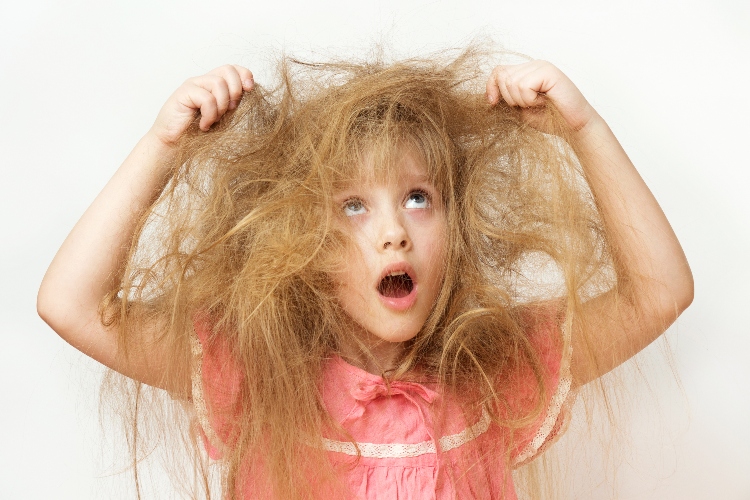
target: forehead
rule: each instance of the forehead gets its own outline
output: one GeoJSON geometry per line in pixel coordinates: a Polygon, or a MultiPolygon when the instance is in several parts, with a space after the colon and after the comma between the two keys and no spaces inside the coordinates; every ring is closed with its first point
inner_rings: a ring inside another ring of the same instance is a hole
{"type": "Polygon", "coordinates": [[[434,175],[421,154],[412,147],[408,146],[401,146],[394,150],[385,152],[379,151],[374,148],[367,148],[362,151],[353,159],[346,175],[341,176],[336,183],[338,189],[361,185],[415,183],[434,183],[434,175]]]}

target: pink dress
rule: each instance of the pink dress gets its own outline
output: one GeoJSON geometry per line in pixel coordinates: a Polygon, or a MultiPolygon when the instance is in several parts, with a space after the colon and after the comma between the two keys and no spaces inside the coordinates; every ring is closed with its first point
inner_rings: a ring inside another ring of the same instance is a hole
{"type": "MultiPolygon", "coordinates": [[[[479,410],[473,414],[462,412],[456,398],[443,394],[435,384],[395,381],[388,388],[382,378],[349,364],[337,355],[326,362],[321,389],[324,403],[331,416],[348,431],[356,443],[323,438],[331,461],[343,471],[352,499],[433,499],[478,498],[516,500],[511,469],[533,459],[564,432],[573,398],[569,365],[571,352],[555,320],[539,322],[529,336],[544,367],[543,376],[549,390],[538,417],[525,427],[513,431],[492,422],[486,410],[479,410]],[[439,420],[430,409],[437,404],[445,410],[439,420]]],[[[198,369],[193,378],[194,401],[205,444],[211,458],[218,459],[229,434],[227,423],[211,415],[211,406],[227,408],[240,391],[241,375],[228,358],[228,351],[219,347],[208,352],[200,347],[206,342],[207,333],[201,322],[196,322],[196,333],[200,343],[194,343],[198,369]]],[[[497,412],[508,417],[522,415],[537,404],[539,396],[533,372],[527,367],[516,367],[512,373],[505,374],[500,388],[507,403],[506,410],[497,412]]]]}

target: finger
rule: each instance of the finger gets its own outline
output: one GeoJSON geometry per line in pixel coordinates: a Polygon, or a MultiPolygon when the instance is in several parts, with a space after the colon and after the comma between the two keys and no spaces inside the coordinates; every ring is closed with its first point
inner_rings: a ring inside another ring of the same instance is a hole
{"type": "Polygon", "coordinates": [[[509,77],[508,71],[509,71],[510,66],[497,66],[492,72],[490,80],[488,83],[488,94],[490,90],[497,104],[502,99],[510,105],[514,105],[508,100],[512,101],[510,94],[507,91],[507,86],[506,81],[509,77]]]}
{"type": "Polygon", "coordinates": [[[509,93],[512,97],[515,106],[524,107],[529,106],[529,95],[524,87],[528,74],[534,72],[534,67],[533,62],[511,66],[507,68],[507,76],[505,79],[505,83],[509,93]]]}
{"type": "Polygon", "coordinates": [[[241,100],[244,88],[241,75],[237,69],[241,67],[230,65],[226,65],[212,71],[211,73],[223,78],[225,81],[228,92],[228,103],[227,108],[231,110],[235,109],[241,100]]]}
{"type": "Polygon", "coordinates": [[[507,69],[503,67],[499,69],[498,77],[497,81],[498,85],[498,89],[504,101],[510,106],[516,106],[515,100],[509,90],[507,80],[509,76],[507,73],[507,69]]]}
{"type": "Polygon", "coordinates": [[[486,97],[489,103],[494,106],[500,101],[501,95],[498,86],[497,77],[494,69],[490,75],[487,81],[486,86],[486,97]]]}
{"type": "Polygon", "coordinates": [[[204,89],[211,93],[214,97],[218,115],[212,119],[211,123],[213,123],[226,113],[229,106],[229,91],[227,81],[222,77],[218,75],[209,73],[191,80],[191,84],[204,89]]]}
{"type": "Polygon", "coordinates": [[[211,75],[211,79],[209,80],[210,88],[208,88],[212,93],[215,96],[219,111],[219,117],[223,116],[229,108],[230,98],[230,91],[228,83],[224,77],[217,75],[211,75]]]}
{"type": "Polygon", "coordinates": [[[543,61],[533,61],[512,68],[511,76],[507,78],[506,83],[509,91],[516,105],[522,107],[530,107],[543,105],[545,101],[544,96],[539,94],[547,88],[546,78],[550,72],[544,69],[549,65],[543,61]]]}
{"type": "Polygon", "coordinates": [[[522,87],[529,90],[523,90],[525,99],[529,102],[529,105],[541,105],[547,101],[547,94],[553,91],[560,80],[560,76],[565,77],[556,67],[545,61],[534,61],[528,70],[519,81],[522,87]]]}
{"type": "Polygon", "coordinates": [[[220,116],[219,111],[219,107],[217,103],[215,95],[207,89],[199,85],[191,85],[185,98],[186,100],[185,105],[200,112],[200,119],[199,126],[201,130],[205,131],[209,130],[210,126],[217,121],[220,116]]]}
{"type": "Polygon", "coordinates": [[[519,101],[522,102],[521,106],[526,107],[533,107],[543,105],[545,100],[543,94],[538,90],[540,87],[540,83],[536,75],[529,75],[518,84],[518,91],[519,101]]]}
{"type": "Polygon", "coordinates": [[[244,91],[251,91],[254,87],[254,76],[252,72],[248,69],[242,66],[234,65],[234,69],[236,70],[240,77],[244,91]]]}
{"type": "Polygon", "coordinates": [[[535,71],[534,65],[535,61],[530,62],[518,65],[514,65],[509,71],[508,85],[516,87],[520,85],[527,77],[531,73],[535,71]]]}
{"type": "Polygon", "coordinates": [[[505,83],[507,91],[510,95],[514,106],[524,106],[524,100],[521,92],[519,86],[517,79],[517,75],[513,73],[509,78],[505,80],[505,83]]]}
{"type": "Polygon", "coordinates": [[[518,75],[518,83],[520,95],[526,107],[543,105],[546,101],[545,94],[551,88],[550,71],[550,64],[543,61],[534,61],[524,72],[518,75]]]}

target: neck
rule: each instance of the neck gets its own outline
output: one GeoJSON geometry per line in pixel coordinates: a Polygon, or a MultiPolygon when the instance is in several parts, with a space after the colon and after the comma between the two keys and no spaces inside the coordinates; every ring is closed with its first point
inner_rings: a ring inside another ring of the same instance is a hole
{"type": "Polygon", "coordinates": [[[396,366],[404,350],[404,342],[388,342],[373,335],[356,323],[349,321],[340,337],[340,355],[348,362],[372,374],[381,375],[396,366]]]}

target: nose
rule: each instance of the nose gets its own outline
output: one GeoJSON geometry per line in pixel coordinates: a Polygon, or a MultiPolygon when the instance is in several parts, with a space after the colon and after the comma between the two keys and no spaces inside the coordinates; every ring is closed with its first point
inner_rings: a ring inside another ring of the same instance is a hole
{"type": "Polygon", "coordinates": [[[379,247],[383,250],[391,249],[396,250],[400,249],[407,250],[411,249],[411,241],[408,233],[398,213],[394,213],[386,215],[382,223],[379,241],[379,247]]]}

